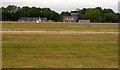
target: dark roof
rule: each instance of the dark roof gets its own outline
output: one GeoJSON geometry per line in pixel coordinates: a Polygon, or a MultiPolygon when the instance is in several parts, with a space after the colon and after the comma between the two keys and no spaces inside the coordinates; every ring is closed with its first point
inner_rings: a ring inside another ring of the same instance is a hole
{"type": "Polygon", "coordinates": [[[78,13],[78,11],[71,11],[71,13],[78,13]]]}

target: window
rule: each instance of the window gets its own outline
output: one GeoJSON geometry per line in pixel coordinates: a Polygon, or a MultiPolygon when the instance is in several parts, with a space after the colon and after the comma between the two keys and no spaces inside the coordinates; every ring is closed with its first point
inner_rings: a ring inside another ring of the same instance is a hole
{"type": "Polygon", "coordinates": [[[71,20],[74,20],[72,17],[71,20]]]}
{"type": "Polygon", "coordinates": [[[69,18],[66,19],[69,20],[69,18]]]}

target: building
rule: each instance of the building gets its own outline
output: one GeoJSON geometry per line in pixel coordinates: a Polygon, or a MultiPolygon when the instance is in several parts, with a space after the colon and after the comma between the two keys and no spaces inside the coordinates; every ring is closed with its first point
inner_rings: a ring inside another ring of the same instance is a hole
{"type": "Polygon", "coordinates": [[[78,11],[71,11],[71,16],[78,16],[78,11]]]}
{"type": "Polygon", "coordinates": [[[19,21],[31,22],[30,21],[34,22],[40,18],[36,18],[28,17],[30,18],[22,17],[18,19],[20,20],[19,21]]]}
{"type": "Polygon", "coordinates": [[[90,20],[78,20],[78,22],[83,23],[90,23],[90,20]]]}
{"type": "Polygon", "coordinates": [[[56,22],[53,20],[48,20],[48,22],[56,22]]]}
{"type": "Polygon", "coordinates": [[[47,22],[47,18],[40,18],[42,22],[47,22]]]}
{"type": "Polygon", "coordinates": [[[22,22],[20,21],[29,22],[35,22],[40,19],[42,23],[43,22],[47,22],[47,18],[43,18],[42,16],[42,18],[36,17],[37,18],[31,17],[21,17],[21,19],[20,17],[18,21],[22,22]]]}
{"type": "Polygon", "coordinates": [[[62,22],[76,22],[78,19],[78,17],[76,16],[62,16],[61,19],[62,22]]]}
{"type": "Polygon", "coordinates": [[[71,16],[62,16],[61,19],[62,22],[77,22],[78,18],[78,12],[76,11],[71,11],[71,16]]]}
{"type": "Polygon", "coordinates": [[[62,16],[61,19],[62,22],[77,22],[86,23],[90,23],[90,20],[84,20],[78,19],[78,14],[79,16],[78,11],[71,11],[71,16],[62,16]]]}

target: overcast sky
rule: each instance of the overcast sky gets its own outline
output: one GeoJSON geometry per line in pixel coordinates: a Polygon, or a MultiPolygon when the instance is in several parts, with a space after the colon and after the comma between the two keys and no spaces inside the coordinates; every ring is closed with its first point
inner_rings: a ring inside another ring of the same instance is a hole
{"type": "Polygon", "coordinates": [[[51,8],[53,10],[57,11],[59,13],[62,11],[69,11],[74,10],[78,8],[82,9],[83,8],[90,8],[99,7],[97,6],[104,8],[110,8],[114,10],[116,12],[118,12],[118,1],[120,1],[120,0],[0,0],[0,7],[4,6],[5,7],[9,5],[14,5],[22,7],[23,6],[30,6],[30,7],[34,6],[43,8],[44,7],[51,8]]]}

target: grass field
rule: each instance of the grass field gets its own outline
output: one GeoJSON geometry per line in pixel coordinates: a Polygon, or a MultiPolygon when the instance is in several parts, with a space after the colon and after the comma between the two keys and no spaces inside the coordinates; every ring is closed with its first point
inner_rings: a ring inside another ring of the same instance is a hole
{"type": "MultiPolygon", "coordinates": [[[[90,24],[95,24],[95,23],[86,24],[87,25],[73,24],[69,23],[71,24],[66,24],[62,23],[64,24],[3,24],[2,27],[3,27],[2,30],[5,31],[118,31],[118,25],[92,25],[90,24]]],[[[106,23],[102,23],[100,24],[105,24],[106,23]]],[[[97,24],[98,24],[100,23],[96,23],[97,24]]],[[[106,24],[108,24],[107,22],[106,24]]],[[[112,24],[111,22],[110,24],[112,24]]]]}
{"type": "MultiPolygon", "coordinates": [[[[31,33],[27,32],[21,33],[16,32],[12,33],[8,32],[3,32],[3,45],[2,43],[3,51],[3,68],[117,68],[118,66],[118,34],[116,33],[63,33],[55,32],[51,33],[47,32],[39,33],[31,33]]],[[[118,25],[93,25],[94,23],[84,25],[76,24],[66,24],[62,23],[64,24],[2,24],[2,30],[5,31],[118,31],[118,25]]],[[[35,22],[31,22],[29,23],[33,23],[35,22]]],[[[108,24],[108,23],[104,23],[104,24],[108,24]]],[[[99,23],[97,23],[97,24],[101,24],[99,23]]],[[[110,24],[114,24],[112,23],[110,23],[110,24]]]]}
{"type": "MultiPolygon", "coordinates": [[[[108,33],[94,34],[75,33],[3,33],[3,67],[6,68],[117,68],[118,66],[118,34],[111,33],[107,34],[108,33]]],[[[25,27],[30,28],[35,27],[36,25],[28,26],[24,26],[23,28],[20,28],[24,25],[16,25],[17,27],[14,27],[15,25],[7,25],[7,26],[3,25],[3,28],[7,28],[10,29],[11,28],[20,30],[19,29],[19,28],[24,29],[25,27]],[[10,26],[10,28],[8,27],[9,26],[10,26]]],[[[46,29],[47,27],[47,26],[45,26],[41,29],[46,29]]],[[[113,26],[114,27],[109,27],[114,29],[116,30],[117,29],[113,26]]],[[[75,28],[74,25],[72,26],[76,29],[77,27],[75,28]]],[[[63,29],[64,31],[65,29],[64,28],[62,25],[63,29]]],[[[36,29],[40,29],[37,27],[36,27],[36,29]]],[[[56,26],[56,28],[52,28],[54,29],[58,28],[56,26]]],[[[40,26],[41,25],[37,25],[38,26],[40,26]]],[[[43,26],[39,27],[41,28],[43,26]]],[[[59,25],[58,27],[59,30],[59,25]]],[[[61,30],[61,25],[60,28],[61,30]]],[[[82,28],[85,29],[87,28],[82,28]]],[[[53,27],[48,28],[50,28],[49,29],[53,27]]],[[[67,29],[69,29],[68,27],[67,29]]],[[[79,31],[79,28],[78,29],[79,31]]]]}

